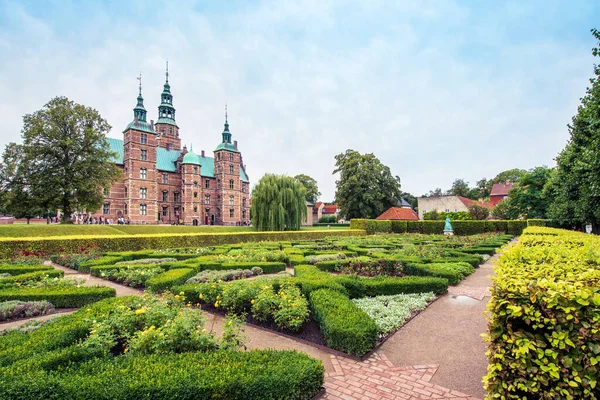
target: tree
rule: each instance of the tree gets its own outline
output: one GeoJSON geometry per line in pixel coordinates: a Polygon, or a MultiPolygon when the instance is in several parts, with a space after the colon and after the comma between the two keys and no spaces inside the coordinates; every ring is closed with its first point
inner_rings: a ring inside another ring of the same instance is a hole
{"type": "Polygon", "coordinates": [[[306,217],[307,209],[305,202],[306,190],[304,186],[295,179],[290,177],[271,174],[265,174],[259,181],[252,191],[252,204],[251,209],[252,223],[256,230],[261,231],[270,231],[299,230],[302,223],[306,217]]]}
{"type": "Polygon", "coordinates": [[[423,219],[426,220],[439,220],[441,219],[439,214],[436,209],[431,211],[429,211],[423,214],[423,219]]]}
{"type": "Polygon", "coordinates": [[[521,177],[525,175],[527,171],[522,169],[514,168],[515,169],[506,170],[500,173],[494,178],[491,180],[490,189],[493,184],[497,184],[499,183],[503,184],[509,181],[514,184],[519,181],[521,177]]]}
{"type": "Polygon", "coordinates": [[[468,208],[469,214],[472,220],[484,220],[488,217],[490,213],[489,209],[477,204],[471,204],[468,208]]]}
{"type": "Polygon", "coordinates": [[[451,188],[447,193],[450,195],[466,197],[470,197],[469,196],[471,190],[468,183],[462,179],[456,179],[453,183],[451,188]]]}
{"type": "Polygon", "coordinates": [[[444,194],[441,188],[436,188],[433,190],[431,190],[427,193],[422,196],[424,197],[440,197],[444,195],[444,194]]]}
{"type": "MultiPolygon", "coordinates": [[[[586,89],[586,94],[581,100],[577,113],[568,127],[570,138],[565,148],[557,157],[557,171],[555,177],[551,177],[545,191],[546,195],[552,195],[552,203],[549,207],[549,216],[560,223],[570,225],[590,223],[594,233],[600,233],[600,86],[600,69],[599,65],[594,65],[594,75],[590,80],[591,86],[586,89]]],[[[599,43],[591,52],[596,57],[600,56],[600,32],[593,28],[592,34],[599,43]]]]}
{"type": "Polygon", "coordinates": [[[317,181],[311,177],[304,174],[300,174],[293,177],[304,186],[306,190],[306,201],[313,204],[316,203],[321,194],[318,189],[317,181]]]}
{"type": "Polygon", "coordinates": [[[350,149],[343,153],[335,155],[336,167],[333,173],[340,173],[340,179],[336,181],[336,201],[342,215],[349,219],[354,218],[375,218],[389,208],[397,205],[401,197],[400,184],[400,178],[392,175],[389,168],[381,163],[374,154],[362,154],[350,149]]]}
{"type": "Polygon", "coordinates": [[[513,218],[521,217],[527,219],[542,219],[547,218],[547,213],[550,201],[543,192],[544,188],[554,172],[554,170],[545,166],[541,166],[533,169],[525,173],[509,193],[510,202],[509,213],[513,218]]]}
{"type": "Polygon", "coordinates": [[[113,161],[114,154],[110,150],[106,135],[111,128],[95,109],[75,103],[64,97],[56,97],[48,102],[42,109],[24,116],[22,155],[19,164],[19,169],[28,171],[22,177],[24,183],[35,200],[36,204],[44,208],[61,209],[63,213],[63,222],[67,221],[75,209],[97,210],[103,202],[102,188],[110,186],[122,174],[113,161]]]}
{"type": "Polygon", "coordinates": [[[510,197],[507,197],[498,203],[495,207],[492,212],[492,218],[500,220],[506,220],[515,219],[516,217],[512,215],[512,208],[510,204],[510,197]]]}

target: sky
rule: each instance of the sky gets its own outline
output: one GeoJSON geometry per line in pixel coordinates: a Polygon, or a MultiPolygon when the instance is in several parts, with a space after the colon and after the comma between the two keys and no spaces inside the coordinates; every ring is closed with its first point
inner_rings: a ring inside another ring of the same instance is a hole
{"type": "Polygon", "coordinates": [[[238,143],[251,181],[255,184],[264,173],[307,174],[317,180],[324,202],[335,199],[335,155],[350,149],[375,155],[401,179],[402,190],[419,195],[438,187],[448,189],[457,177],[473,184],[482,177],[491,178],[505,169],[551,165],[568,138],[568,125],[591,78],[595,61],[590,50],[596,45],[590,32],[600,18],[600,1],[411,1],[362,0],[358,1],[303,0],[293,1],[54,1],[0,0],[0,113],[3,119],[0,146],[21,139],[22,117],[41,108],[54,96],[64,96],[98,110],[113,128],[109,136],[122,139],[122,130],[133,118],[139,72],[143,78],[143,96],[149,119],[157,119],[166,59],[169,63],[169,78],[182,142],[211,153],[221,141],[226,103],[231,131],[238,143]]]}

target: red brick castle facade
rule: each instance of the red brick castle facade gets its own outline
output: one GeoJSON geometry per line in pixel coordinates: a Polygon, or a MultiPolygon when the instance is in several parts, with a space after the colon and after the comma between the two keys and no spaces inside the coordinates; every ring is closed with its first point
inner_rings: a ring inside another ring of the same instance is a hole
{"type": "Polygon", "coordinates": [[[123,171],[123,179],[105,191],[105,204],[93,216],[112,219],[115,224],[120,217],[134,224],[182,223],[188,225],[229,225],[248,224],[250,220],[249,182],[237,142],[232,140],[226,113],[222,141],[213,152],[213,157],[207,157],[203,149],[199,155],[181,145],[178,126],[175,121],[175,111],[167,71],[157,122],[147,122],[140,83],[139,94],[134,112],[134,120],[123,130],[123,140],[108,138],[111,148],[118,156],[115,162],[123,171]]]}

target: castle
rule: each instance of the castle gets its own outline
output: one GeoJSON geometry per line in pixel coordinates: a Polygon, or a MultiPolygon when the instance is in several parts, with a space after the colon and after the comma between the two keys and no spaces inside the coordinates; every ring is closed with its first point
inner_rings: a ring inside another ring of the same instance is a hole
{"type": "Polygon", "coordinates": [[[222,140],[213,153],[213,157],[207,157],[203,149],[199,154],[194,153],[191,144],[188,152],[186,145],[182,148],[175,116],[167,66],[166,79],[160,102],[157,121],[147,121],[147,112],[143,103],[141,80],[133,120],[123,131],[123,139],[108,138],[111,150],[118,155],[114,163],[123,171],[122,180],[103,190],[105,201],[101,209],[92,214],[95,218],[111,219],[116,222],[121,218],[133,224],[169,224],[182,223],[186,225],[245,225],[250,223],[249,181],[237,142],[232,140],[226,113],[222,140]]]}

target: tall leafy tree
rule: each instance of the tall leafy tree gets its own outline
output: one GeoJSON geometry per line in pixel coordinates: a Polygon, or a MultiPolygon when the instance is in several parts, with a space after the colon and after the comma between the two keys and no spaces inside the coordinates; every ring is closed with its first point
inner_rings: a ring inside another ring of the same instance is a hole
{"type": "Polygon", "coordinates": [[[451,188],[452,189],[448,190],[447,194],[456,196],[469,197],[471,190],[468,183],[462,179],[456,179],[453,183],[451,188]]]}
{"type": "Polygon", "coordinates": [[[256,230],[261,231],[270,231],[299,230],[301,225],[307,214],[307,208],[305,202],[306,190],[304,186],[295,179],[290,177],[271,174],[265,174],[258,182],[252,192],[252,204],[251,209],[252,223],[256,230]]]}
{"type": "Polygon", "coordinates": [[[114,155],[110,150],[106,135],[112,128],[95,109],[78,104],[64,97],[56,97],[51,100],[40,110],[24,116],[22,155],[19,165],[22,170],[28,169],[23,177],[23,181],[40,206],[55,209],[61,209],[63,213],[63,222],[67,221],[74,210],[97,210],[103,201],[102,188],[108,186],[119,177],[120,171],[112,161],[114,155]]]}
{"type": "Polygon", "coordinates": [[[470,216],[473,220],[484,220],[488,217],[490,213],[489,209],[477,204],[473,204],[468,207],[468,212],[470,216]]]}
{"type": "Polygon", "coordinates": [[[508,181],[515,183],[519,181],[528,171],[517,168],[513,168],[515,169],[506,170],[500,173],[495,177],[491,180],[490,189],[493,184],[501,183],[505,183],[508,181]]]}
{"type": "Polygon", "coordinates": [[[313,178],[304,174],[300,174],[293,177],[304,186],[306,190],[306,201],[315,204],[321,195],[321,191],[319,193],[317,181],[313,178]]]}
{"type": "Polygon", "coordinates": [[[392,175],[390,168],[382,164],[373,153],[363,154],[350,149],[343,153],[335,155],[336,167],[333,173],[340,173],[340,178],[336,182],[336,201],[342,215],[348,218],[374,218],[378,216],[384,211],[397,204],[401,197],[400,184],[400,177],[392,175]]]}
{"type": "Polygon", "coordinates": [[[427,193],[422,196],[424,197],[439,197],[444,195],[444,193],[441,188],[436,188],[433,190],[431,190],[427,193]]]}
{"type": "MultiPolygon", "coordinates": [[[[549,216],[561,223],[570,225],[590,223],[594,233],[600,233],[600,69],[599,65],[594,65],[594,75],[590,80],[591,85],[587,89],[576,114],[568,127],[570,136],[569,140],[565,148],[557,157],[557,175],[551,179],[545,192],[552,196],[553,201],[549,208],[549,216]]],[[[592,33],[599,44],[592,50],[592,54],[596,57],[600,56],[600,32],[593,28],[592,33]]]]}
{"type": "Polygon", "coordinates": [[[541,166],[533,169],[524,174],[509,193],[509,205],[510,215],[514,218],[522,217],[526,219],[547,218],[547,214],[550,200],[544,193],[544,189],[555,170],[545,166],[541,166]]]}

